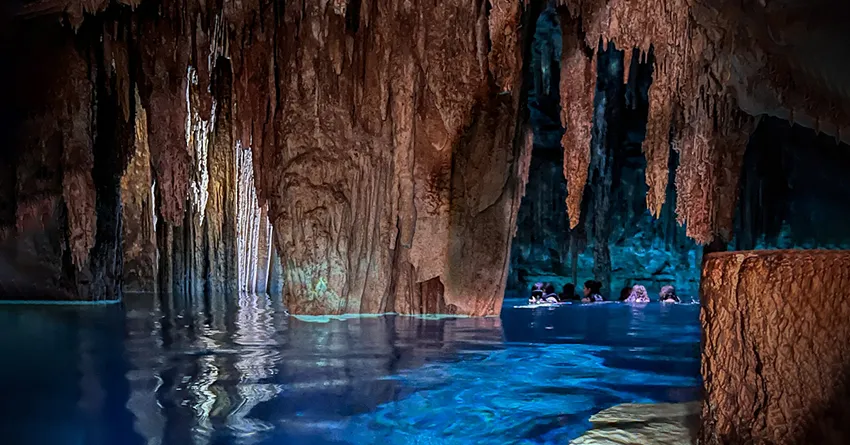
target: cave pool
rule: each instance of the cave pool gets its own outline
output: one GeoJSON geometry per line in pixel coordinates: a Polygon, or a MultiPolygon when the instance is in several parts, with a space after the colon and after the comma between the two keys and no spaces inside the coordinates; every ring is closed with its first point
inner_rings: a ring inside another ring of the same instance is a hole
{"type": "Polygon", "coordinates": [[[514,310],[521,301],[507,299],[501,317],[475,318],[384,316],[300,319],[286,314],[280,302],[264,296],[242,295],[237,298],[159,298],[143,295],[126,295],[124,304],[88,306],[0,306],[0,344],[2,397],[0,403],[0,444],[50,445],[411,444],[565,444],[590,428],[589,416],[619,403],[683,402],[699,399],[699,308],[698,304],[630,306],[614,303],[514,310]]]}

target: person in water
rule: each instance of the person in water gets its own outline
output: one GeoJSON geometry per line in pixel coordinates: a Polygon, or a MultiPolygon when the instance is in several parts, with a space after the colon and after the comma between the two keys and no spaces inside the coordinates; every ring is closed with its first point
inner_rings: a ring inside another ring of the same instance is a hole
{"type": "Polygon", "coordinates": [[[660,302],[665,303],[680,303],[680,298],[676,294],[675,288],[670,285],[666,285],[668,286],[663,286],[661,290],[659,295],[660,299],[660,302]]]}
{"type": "Polygon", "coordinates": [[[560,301],[564,302],[565,301],[571,301],[580,300],[576,294],[575,289],[575,285],[572,283],[568,283],[563,286],[563,290],[560,296],[560,301]]]}
{"type": "Polygon", "coordinates": [[[550,283],[545,283],[544,290],[543,301],[547,303],[558,303],[559,301],[557,293],[556,293],[554,285],[550,283]]]}
{"type": "Polygon", "coordinates": [[[601,295],[601,290],[602,284],[598,281],[593,280],[589,280],[584,283],[584,296],[581,301],[585,303],[594,302],[598,302],[605,301],[601,295]]]}
{"type": "Polygon", "coordinates": [[[650,299],[646,290],[644,286],[640,285],[634,285],[629,296],[624,302],[631,303],[649,303],[650,299]]]}
{"type": "Polygon", "coordinates": [[[544,285],[540,282],[536,282],[532,287],[531,292],[531,296],[529,299],[529,304],[536,304],[542,302],[544,293],[544,285]]]}
{"type": "Polygon", "coordinates": [[[622,288],[620,292],[619,300],[618,301],[622,302],[627,300],[630,294],[631,294],[632,288],[631,286],[627,286],[623,288],[622,288]]]}

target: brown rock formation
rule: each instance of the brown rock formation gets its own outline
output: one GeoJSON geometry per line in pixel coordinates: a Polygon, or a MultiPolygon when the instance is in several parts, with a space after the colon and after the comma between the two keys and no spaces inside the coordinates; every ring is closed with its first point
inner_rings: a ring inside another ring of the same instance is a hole
{"type": "Polygon", "coordinates": [[[569,445],[626,445],[641,444],[664,445],[687,445],[696,444],[696,433],[699,423],[700,402],[689,402],[690,403],[660,404],[620,404],[599,412],[589,418],[594,427],[572,441],[569,445]]]}
{"type": "Polygon", "coordinates": [[[238,287],[237,259],[237,229],[236,225],[237,205],[236,147],[232,133],[233,112],[232,107],[232,75],[230,64],[225,58],[216,63],[214,90],[215,101],[215,128],[210,140],[207,159],[209,172],[208,199],[205,207],[204,230],[207,266],[206,279],[211,294],[235,293],[238,287]]]}
{"type": "Polygon", "coordinates": [[[124,290],[131,292],[152,292],[156,290],[156,241],[154,229],[154,208],[149,150],[147,132],[147,116],[141,104],[137,101],[135,117],[135,151],[121,180],[122,212],[123,225],[122,226],[124,266],[124,290]]]}
{"type": "Polygon", "coordinates": [[[705,259],[701,287],[703,309],[701,317],[704,333],[702,364],[705,399],[702,416],[701,444],[720,444],[772,443],[777,444],[845,444],[850,438],[847,427],[850,416],[848,380],[850,376],[850,353],[847,346],[850,335],[850,301],[846,295],[850,284],[850,251],[751,251],[711,254],[705,259]]]}
{"type": "Polygon", "coordinates": [[[276,150],[269,150],[270,137],[263,136],[258,187],[269,200],[269,213],[284,263],[286,302],[291,311],[306,313],[374,312],[393,310],[417,313],[425,308],[479,315],[497,313],[504,285],[513,216],[518,198],[516,124],[520,83],[518,34],[519,10],[512,2],[496,3],[489,18],[484,3],[449,2],[437,8],[403,3],[361,2],[343,14],[308,3],[302,8],[286,8],[276,31],[283,48],[275,57],[281,77],[276,86],[281,99],[273,119],[276,150]],[[500,31],[491,36],[491,26],[500,31]]]}
{"type": "MultiPolygon", "coordinates": [[[[117,242],[111,234],[120,227],[112,182],[133,150],[123,139],[136,120],[136,97],[148,118],[147,137],[155,187],[160,289],[196,294],[226,288],[236,275],[267,283],[269,250],[251,253],[235,248],[237,236],[251,237],[246,246],[269,243],[258,235],[270,232],[281,261],[285,300],[292,311],[305,313],[445,311],[479,315],[496,313],[501,302],[513,226],[528,164],[521,85],[525,36],[543,2],[446,0],[437,6],[405,1],[343,0],[331,2],[255,0],[223,3],[200,0],[40,0],[18,7],[19,38],[36,34],[56,37],[48,43],[32,43],[25,50],[45,56],[10,58],[29,65],[16,80],[40,87],[13,113],[19,117],[21,156],[13,155],[15,181],[2,182],[5,233],[33,221],[56,223],[49,257],[57,278],[86,298],[94,275],[119,284],[120,267],[107,273],[90,260],[117,242]],[[250,212],[266,209],[272,229],[259,230],[259,219],[236,221],[236,149],[250,150],[256,198],[250,212]],[[118,148],[113,158],[106,149],[110,137],[118,148]],[[232,265],[244,255],[241,275],[232,265]]],[[[842,63],[830,68],[811,55],[840,54],[841,24],[819,12],[827,0],[778,2],[718,0],[560,0],[558,5],[564,39],[560,85],[570,226],[578,225],[582,196],[588,177],[598,41],[625,49],[625,79],[633,55],[655,61],[646,144],[648,206],[657,217],[664,202],[671,145],[680,152],[677,211],[690,236],[702,243],[728,238],[742,149],[751,121],[734,110],[782,115],[840,136],[847,117],[842,63]],[[823,26],[824,32],[807,33],[802,19],[823,26]]],[[[146,177],[124,183],[124,189],[143,190],[146,177]]]]}
{"type": "Polygon", "coordinates": [[[590,151],[594,95],[597,81],[596,42],[592,42],[586,46],[579,36],[580,29],[577,22],[562,7],[560,15],[563,41],[561,63],[560,92],[562,126],[566,129],[561,142],[564,152],[564,176],[567,180],[568,193],[567,200],[567,208],[571,230],[578,225],[581,214],[581,203],[588,175],[591,155],[590,151]]]}

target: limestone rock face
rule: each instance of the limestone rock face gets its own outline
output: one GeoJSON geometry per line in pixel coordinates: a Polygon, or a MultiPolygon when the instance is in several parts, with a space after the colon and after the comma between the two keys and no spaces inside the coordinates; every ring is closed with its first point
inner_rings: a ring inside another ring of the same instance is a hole
{"type": "Polygon", "coordinates": [[[695,445],[696,434],[700,406],[699,402],[672,404],[621,404],[602,411],[592,416],[590,420],[594,427],[578,438],[570,442],[573,445],[695,445]]]}
{"type": "MultiPolygon", "coordinates": [[[[120,295],[122,226],[120,180],[133,154],[137,101],[146,114],[150,173],[134,163],[129,174],[139,182],[122,186],[142,192],[148,173],[154,189],[159,286],[164,291],[197,294],[213,289],[233,290],[215,276],[231,281],[250,272],[253,290],[266,288],[274,255],[279,255],[285,301],[295,313],[374,312],[492,314],[498,311],[507,276],[508,254],[531,155],[523,91],[524,60],[542,1],[381,1],[43,0],[12,3],[15,26],[3,26],[4,41],[26,42],[10,60],[22,68],[2,85],[26,86],[3,95],[13,131],[0,131],[1,142],[21,152],[2,158],[0,188],[0,230],[9,234],[32,221],[53,222],[56,228],[37,243],[52,246],[45,258],[55,273],[52,279],[84,298],[111,298],[120,295]],[[234,169],[237,150],[249,151],[256,197],[249,210],[257,222],[239,233],[233,188],[240,180],[234,169]],[[221,257],[234,256],[237,236],[259,247],[248,256],[253,263],[237,271],[221,257]]],[[[776,114],[845,138],[848,112],[842,62],[829,67],[820,60],[843,60],[841,8],[826,16],[827,1],[563,0],[554,3],[561,28],[560,70],[544,83],[560,93],[559,123],[567,128],[561,139],[571,227],[580,224],[583,192],[606,196],[593,181],[609,177],[610,167],[595,162],[594,121],[600,46],[625,49],[621,78],[628,80],[632,57],[654,61],[646,144],[647,207],[658,217],[666,200],[671,146],[679,152],[676,210],[689,236],[701,244],[728,238],[744,143],[754,122],[748,114],[776,114]],[[810,22],[825,30],[810,34],[803,25],[810,22]]],[[[150,238],[146,227],[134,220],[131,248],[150,238]]],[[[150,245],[131,269],[150,276],[150,245]]],[[[592,211],[600,222],[610,205],[601,199],[592,211]]],[[[610,255],[600,242],[599,258],[610,255]]],[[[597,224],[597,238],[609,231],[597,224]]],[[[609,83],[603,91],[623,89],[609,83]]]]}
{"type": "Polygon", "coordinates": [[[519,201],[519,168],[525,132],[516,132],[520,89],[519,2],[494,2],[489,14],[483,4],[449,0],[435,8],[425,4],[364,2],[343,17],[317,3],[307,2],[303,8],[287,7],[275,29],[282,51],[272,55],[280,76],[275,86],[281,98],[264,117],[270,130],[264,134],[261,153],[255,152],[258,194],[269,202],[269,215],[283,262],[285,303],[293,313],[320,314],[398,311],[404,313],[445,312],[481,315],[498,313],[506,279],[509,245],[519,201]]]}
{"type": "Polygon", "coordinates": [[[701,292],[704,345],[702,359],[705,401],[702,414],[701,445],[761,443],[788,444],[845,444],[850,440],[850,390],[847,385],[850,377],[850,262],[849,251],[786,251],[734,252],[708,255],[704,263],[701,292]]]}

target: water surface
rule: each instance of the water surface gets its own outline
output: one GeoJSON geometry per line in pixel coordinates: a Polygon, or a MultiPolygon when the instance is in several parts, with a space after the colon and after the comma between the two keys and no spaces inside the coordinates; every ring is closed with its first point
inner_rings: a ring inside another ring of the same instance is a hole
{"type": "Polygon", "coordinates": [[[618,403],[688,401],[699,397],[699,306],[650,304],[642,307],[617,304],[573,305],[558,308],[512,309],[519,302],[508,300],[500,318],[422,318],[391,315],[340,320],[323,318],[306,321],[285,315],[281,304],[267,297],[249,296],[192,300],[133,295],[123,305],[62,307],[0,306],[0,356],[4,362],[0,370],[0,428],[8,444],[92,445],[285,444],[523,444],[564,443],[587,429],[589,415],[618,403]]]}

